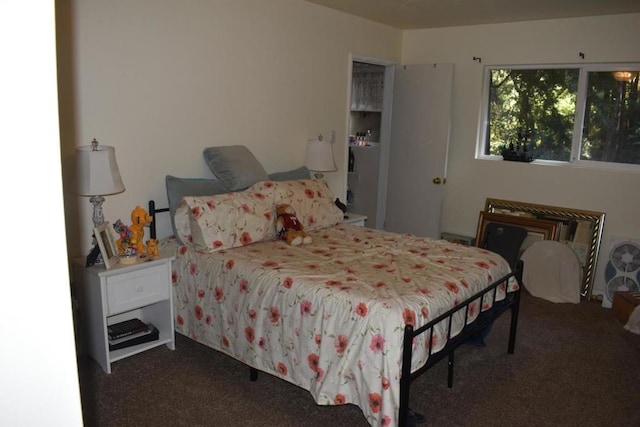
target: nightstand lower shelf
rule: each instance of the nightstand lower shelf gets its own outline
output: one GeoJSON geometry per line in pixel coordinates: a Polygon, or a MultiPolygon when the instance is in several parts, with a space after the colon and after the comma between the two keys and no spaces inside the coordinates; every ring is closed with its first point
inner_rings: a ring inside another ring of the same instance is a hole
{"type": "Polygon", "coordinates": [[[175,350],[175,343],[172,337],[166,333],[160,333],[159,339],[150,342],[144,343],[121,349],[109,351],[109,360],[111,363],[145,351],[165,344],[170,350],[175,350]]]}

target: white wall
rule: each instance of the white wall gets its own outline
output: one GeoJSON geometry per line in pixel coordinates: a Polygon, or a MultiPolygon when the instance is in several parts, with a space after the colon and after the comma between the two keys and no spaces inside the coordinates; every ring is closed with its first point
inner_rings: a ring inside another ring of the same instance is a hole
{"type": "MultiPolygon", "coordinates": [[[[298,167],[303,163],[307,140],[321,133],[328,138],[332,129],[337,131],[335,158],[339,171],[325,175],[335,194],[345,201],[349,54],[400,61],[401,31],[299,0],[218,0],[196,1],[154,0],[61,0],[56,3],[58,9],[62,144],[65,158],[72,158],[75,146],[86,145],[95,137],[103,144],[114,146],[126,192],[105,198],[104,212],[106,220],[113,222],[119,218],[128,222],[131,210],[153,198],[162,206],[166,204],[164,177],[168,174],[185,177],[212,177],[201,156],[204,146],[243,144],[250,148],[269,173],[298,167]]],[[[84,253],[90,245],[91,207],[88,200],[66,194],[67,228],[71,254],[84,253]]],[[[158,223],[161,236],[169,233],[168,217],[158,223]]]]}
{"type": "Polygon", "coordinates": [[[0,108],[1,115],[0,139],[3,143],[3,166],[0,170],[3,193],[0,209],[3,224],[1,253],[4,265],[0,311],[0,340],[2,349],[0,357],[0,426],[81,426],[82,422],[78,375],[76,364],[64,223],[56,83],[54,1],[24,1],[0,2],[0,48],[3,64],[0,68],[0,108]]]}
{"type": "MultiPolygon", "coordinates": [[[[478,215],[487,197],[606,212],[600,264],[608,255],[608,243],[610,236],[640,237],[640,222],[637,217],[640,210],[640,172],[625,172],[569,166],[553,166],[474,159],[481,102],[483,71],[484,65],[513,64],[577,63],[582,61],[578,53],[585,53],[584,62],[607,62],[640,61],[640,13],[610,16],[460,27],[407,31],[404,35],[402,62],[408,64],[440,62],[455,63],[453,114],[447,181],[441,228],[445,231],[475,236],[478,215]],[[482,58],[482,64],[473,60],[474,56],[482,58]]],[[[598,267],[597,280],[603,268],[598,267]]],[[[596,288],[602,288],[602,283],[596,283],[596,288]]]]}
{"type": "MultiPolygon", "coordinates": [[[[247,144],[270,173],[302,165],[306,140],[336,128],[338,142],[335,149],[338,172],[324,174],[337,195],[345,200],[349,54],[397,62],[410,63],[450,62],[455,64],[453,125],[442,230],[474,236],[479,212],[488,196],[607,212],[603,241],[614,235],[640,237],[640,223],[635,219],[640,203],[635,196],[640,174],[564,166],[530,165],[474,159],[484,64],[579,63],[581,51],[589,62],[640,61],[638,14],[420,30],[403,32],[299,0],[221,0],[178,2],[171,0],[58,0],[57,4],[58,48],[62,152],[66,160],[72,158],[75,146],[88,144],[95,136],[102,144],[114,145],[127,191],[107,198],[104,211],[107,221],[128,220],[132,208],[152,198],[165,205],[164,175],[211,177],[200,152],[209,145],[247,144]],[[483,58],[481,65],[473,60],[473,55],[483,58]]],[[[70,254],[84,253],[90,244],[91,208],[89,201],[66,193],[66,220],[70,254]]],[[[169,233],[168,219],[159,218],[160,235],[169,233]]]]}

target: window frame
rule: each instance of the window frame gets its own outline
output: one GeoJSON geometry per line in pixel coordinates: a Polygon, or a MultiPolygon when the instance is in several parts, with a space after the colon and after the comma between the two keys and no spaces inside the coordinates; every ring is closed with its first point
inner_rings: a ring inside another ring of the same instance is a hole
{"type": "Polygon", "coordinates": [[[518,65],[490,64],[483,66],[483,77],[478,136],[476,147],[476,159],[487,160],[503,160],[501,155],[484,154],[487,137],[489,106],[489,95],[492,71],[504,69],[523,70],[558,69],[577,69],[579,73],[574,120],[574,127],[572,133],[572,139],[571,152],[569,161],[534,159],[532,163],[565,166],[572,165],[591,168],[614,169],[640,172],[640,164],[632,164],[580,159],[580,153],[586,106],[586,99],[588,84],[588,76],[589,72],[626,71],[640,72],[640,62],[617,62],[615,63],[587,63],[545,64],[524,64],[518,65]]]}

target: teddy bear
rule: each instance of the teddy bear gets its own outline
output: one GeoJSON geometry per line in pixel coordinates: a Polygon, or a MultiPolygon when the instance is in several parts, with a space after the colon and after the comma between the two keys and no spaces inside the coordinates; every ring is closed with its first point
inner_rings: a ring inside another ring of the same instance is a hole
{"type": "Polygon", "coordinates": [[[158,243],[159,243],[158,239],[150,239],[146,241],[147,247],[147,255],[151,257],[152,256],[158,256],[158,243]]]}
{"type": "Polygon", "coordinates": [[[153,221],[153,217],[148,215],[147,211],[140,206],[136,206],[131,215],[132,224],[129,228],[132,234],[131,239],[132,244],[135,244],[136,249],[137,253],[144,253],[145,250],[143,241],[144,235],[144,227],[148,225],[153,221]]]}
{"type": "Polygon", "coordinates": [[[276,230],[280,239],[287,241],[287,243],[294,246],[312,243],[312,238],[305,232],[302,224],[297,217],[295,209],[290,204],[280,204],[276,206],[276,230]]]}

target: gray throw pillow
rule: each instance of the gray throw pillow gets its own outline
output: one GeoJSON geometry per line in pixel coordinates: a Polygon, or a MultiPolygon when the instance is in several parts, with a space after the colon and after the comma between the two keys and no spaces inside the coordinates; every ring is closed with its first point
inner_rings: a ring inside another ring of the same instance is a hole
{"type": "Polygon", "coordinates": [[[305,166],[298,167],[299,168],[287,171],[273,173],[268,176],[271,181],[285,181],[305,179],[311,179],[311,175],[309,169],[305,166]]]}
{"type": "Polygon", "coordinates": [[[203,154],[206,163],[211,171],[224,186],[229,191],[240,191],[248,188],[257,182],[268,180],[268,174],[260,163],[246,146],[240,145],[233,146],[208,147],[204,149],[203,154]]]}
{"type": "Polygon", "coordinates": [[[226,193],[227,191],[220,181],[216,179],[186,178],[179,178],[168,174],[165,179],[166,183],[166,188],[172,227],[174,235],[179,242],[184,245],[180,240],[176,231],[174,220],[175,213],[183,197],[188,196],[205,196],[226,193]]]}

